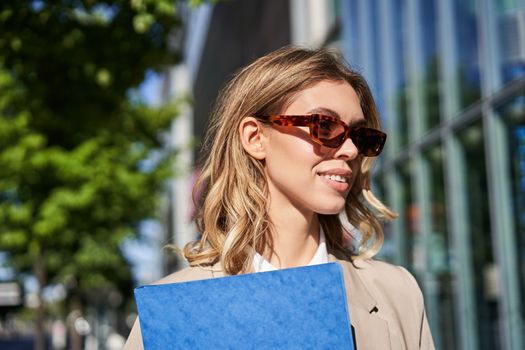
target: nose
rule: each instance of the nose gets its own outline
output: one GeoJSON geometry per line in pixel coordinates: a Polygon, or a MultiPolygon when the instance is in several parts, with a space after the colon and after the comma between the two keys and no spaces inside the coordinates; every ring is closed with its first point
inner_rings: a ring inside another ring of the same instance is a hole
{"type": "Polygon", "coordinates": [[[358,156],[359,152],[356,146],[350,138],[347,138],[339,148],[337,148],[334,154],[334,158],[343,160],[348,161],[355,159],[358,156]]]}

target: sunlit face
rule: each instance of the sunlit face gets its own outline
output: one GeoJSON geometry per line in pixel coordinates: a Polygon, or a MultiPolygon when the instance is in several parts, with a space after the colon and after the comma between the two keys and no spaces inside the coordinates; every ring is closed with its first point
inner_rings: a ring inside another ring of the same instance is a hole
{"type": "MultiPolygon", "coordinates": [[[[338,148],[329,148],[318,144],[310,139],[308,127],[282,126],[271,125],[267,129],[268,141],[265,160],[265,165],[269,189],[270,201],[273,208],[283,209],[291,205],[305,213],[312,212],[322,214],[338,214],[343,210],[347,196],[358,172],[362,157],[352,142],[349,138],[338,148]]],[[[361,124],[365,121],[358,96],[353,88],[346,82],[323,81],[298,93],[292,103],[279,114],[294,115],[300,115],[318,113],[338,117],[347,124],[352,126],[361,124]]]]}

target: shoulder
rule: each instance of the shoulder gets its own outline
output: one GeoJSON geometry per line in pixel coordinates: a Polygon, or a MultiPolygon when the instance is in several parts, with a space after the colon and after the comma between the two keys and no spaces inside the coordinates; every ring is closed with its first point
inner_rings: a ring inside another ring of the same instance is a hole
{"type": "Polygon", "coordinates": [[[171,283],[186,282],[198,280],[208,279],[218,277],[222,274],[215,266],[190,266],[168,275],[157,281],[152,283],[153,285],[160,284],[166,284],[171,283]]]}
{"type": "Polygon", "coordinates": [[[353,264],[359,273],[366,274],[367,278],[368,279],[380,282],[396,285],[406,285],[406,283],[417,286],[415,278],[404,267],[395,265],[385,262],[372,259],[367,259],[365,260],[355,260],[353,264]]]}
{"type": "Polygon", "coordinates": [[[388,299],[396,303],[401,302],[405,307],[412,306],[410,307],[421,308],[423,305],[423,298],[421,290],[416,280],[412,274],[403,267],[380,261],[371,259],[357,260],[353,262],[356,272],[369,288],[376,295],[378,299],[388,299]]]}

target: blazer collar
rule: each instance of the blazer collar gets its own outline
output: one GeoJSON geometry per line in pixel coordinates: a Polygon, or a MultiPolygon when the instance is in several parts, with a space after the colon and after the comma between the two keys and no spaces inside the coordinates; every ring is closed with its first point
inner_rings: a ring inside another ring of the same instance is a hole
{"type": "Polygon", "coordinates": [[[221,266],[220,262],[216,262],[214,265],[200,268],[204,269],[212,275],[210,277],[214,278],[218,277],[222,277],[226,276],[223,271],[221,266]]]}
{"type": "Polygon", "coordinates": [[[328,258],[330,262],[338,262],[342,267],[346,287],[347,299],[348,303],[353,307],[363,308],[369,313],[378,312],[378,303],[369,290],[361,275],[365,271],[359,270],[365,267],[361,261],[355,260],[351,262],[337,258],[333,254],[329,253],[328,258]]]}

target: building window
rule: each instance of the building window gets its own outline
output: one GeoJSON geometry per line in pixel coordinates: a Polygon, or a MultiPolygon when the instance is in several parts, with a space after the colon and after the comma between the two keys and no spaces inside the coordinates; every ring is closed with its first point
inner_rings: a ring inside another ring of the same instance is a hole
{"type": "MultiPolygon", "coordinates": [[[[514,213],[515,241],[516,256],[518,260],[516,264],[518,268],[518,277],[520,285],[521,309],[521,313],[520,317],[523,323],[525,312],[525,94],[516,97],[512,99],[499,108],[498,113],[506,121],[510,155],[510,160],[512,179],[512,188],[514,213]]],[[[522,333],[525,334],[525,325],[522,333]]],[[[512,311],[517,313],[517,310],[512,311]]]]}

